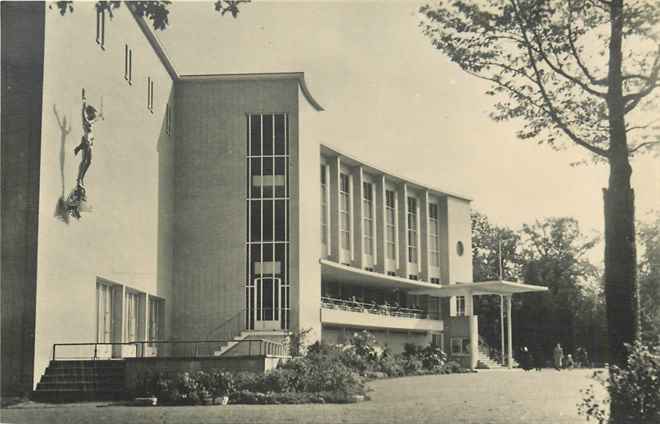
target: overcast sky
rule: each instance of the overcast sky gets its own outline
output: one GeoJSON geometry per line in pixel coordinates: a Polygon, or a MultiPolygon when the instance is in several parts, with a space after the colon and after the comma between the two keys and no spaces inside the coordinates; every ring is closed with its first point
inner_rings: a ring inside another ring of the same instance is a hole
{"type": "MultiPolygon", "coordinates": [[[[312,130],[318,140],[373,164],[430,185],[465,194],[474,199],[473,206],[496,223],[516,227],[548,216],[572,216],[578,219],[585,232],[603,229],[602,189],[607,183],[607,168],[601,164],[570,167],[570,163],[587,157],[586,152],[576,147],[560,152],[515,138],[516,123],[494,123],[488,116],[493,100],[484,94],[486,85],[464,73],[435,50],[418,29],[417,2],[393,3],[255,3],[242,5],[238,20],[214,13],[212,3],[175,3],[170,16],[171,26],[159,36],[178,71],[182,74],[303,71],[312,94],[325,109],[312,130]]],[[[638,218],[644,220],[651,210],[660,210],[660,158],[649,154],[633,162],[638,218]]]]}

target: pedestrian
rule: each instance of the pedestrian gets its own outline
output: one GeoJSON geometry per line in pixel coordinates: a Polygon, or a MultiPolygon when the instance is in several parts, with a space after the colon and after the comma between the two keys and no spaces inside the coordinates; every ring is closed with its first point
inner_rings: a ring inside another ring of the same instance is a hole
{"type": "Polygon", "coordinates": [[[531,354],[527,346],[523,346],[521,349],[520,354],[520,362],[521,368],[525,370],[526,371],[528,371],[533,367],[531,354]]]}
{"type": "Polygon", "coordinates": [[[575,367],[575,364],[573,359],[572,354],[568,354],[565,362],[564,367],[568,369],[571,369],[575,367]]]}
{"type": "Polygon", "coordinates": [[[556,370],[560,371],[562,367],[563,357],[563,350],[560,344],[561,343],[557,343],[553,351],[553,358],[554,366],[556,370]]]}

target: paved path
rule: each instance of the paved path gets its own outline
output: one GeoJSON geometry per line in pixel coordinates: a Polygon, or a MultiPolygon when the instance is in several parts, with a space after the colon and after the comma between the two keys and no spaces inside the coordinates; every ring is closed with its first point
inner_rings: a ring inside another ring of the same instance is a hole
{"type": "Polygon", "coordinates": [[[532,372],[497,370],[473,374],[409,377],[376,381],[370,384],[372,401],[357,404],[343,405],[255,405],[180,407],[137,407],[109,406],[95,403],[63,405],[24,404],[0,411],[1,423],[126,423],[137,424],[184,423],[188,424],[227,423],[360,423],[452,423],[518,423],[533,424],[586,423],[585,419],[577,414],[576,404],[580,398],[579,389],[589,386],[591,371],[581,370],[559,372],[552,370],[532,372]]]}

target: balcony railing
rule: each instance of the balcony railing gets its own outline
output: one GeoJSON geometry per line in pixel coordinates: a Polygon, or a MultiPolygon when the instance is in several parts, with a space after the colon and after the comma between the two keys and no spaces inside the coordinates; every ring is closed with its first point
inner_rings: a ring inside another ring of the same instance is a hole
{"type": "Polygon", "coordinates": [[[288,353],[284,344],[264,339],[246,339],[242,340],[228,339],[221,340],[194,340],[182,341],[178,340],[164,341],[145,341],[106,343],[58,343],[53,345],[52,354],[52,360],[89,360],[131,358],[194,358],[217,357],[234,350],[248,356],[286,356],[288,353]]]}
{"type": "Polygon", "coordinates": [[[420,309],[402,307],[395,305],[381,304],[360,302],[355,300],[349,300],[327,297],[321,297],[321,304],[323,308],[332,309],[337,309],[346,311],[367,313],[379,315],[384,315],[397,317],[421,319],[440,319],[434,314],[429,314],[420,309]]]}

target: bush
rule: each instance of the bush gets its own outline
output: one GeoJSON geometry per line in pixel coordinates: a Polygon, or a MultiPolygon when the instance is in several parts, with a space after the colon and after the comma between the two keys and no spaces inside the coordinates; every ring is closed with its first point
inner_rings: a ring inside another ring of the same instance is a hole
{"type": "Polygon", "coordinates": [[[582,390],[583,400],[578,405],[578,412],[588,418],[593,418],[600,424],[611,422],[629,424],[648,424],[660,422],[660,350],[660,346],[651,349],[639,343],[635,343],[632,347],[628,346],[630,353],[625,367],[610,366],[609,376],[603,371],[595,371],[592,377],[606,389],[609,395],[609,400],[597,400],[593,385],[586,389],[582,390]],[[608,417],[608,406],[609,402],[617,415],[616,417],[608,417]]]}

